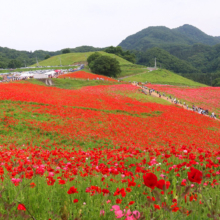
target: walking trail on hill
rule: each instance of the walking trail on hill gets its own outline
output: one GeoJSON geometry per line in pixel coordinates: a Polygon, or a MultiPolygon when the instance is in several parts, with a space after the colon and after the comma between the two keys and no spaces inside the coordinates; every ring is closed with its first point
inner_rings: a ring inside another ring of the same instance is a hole
{"type": "MultiPolygon", "coordinates": [[[[161,95],[161,98],[157,93],[153,91],[152,93],[151,91],[151,96],[160,98],[165,100],[171,103],[179,106],[184,108],[185,109],[191,111],[191,109],[189,108],[187,109],[187,106],[184,105],[179,103],[178,104],[173,102],[169,98],[167,99],[168,98],[161,95]]],[[[147,89],[146,89],[141,86],[134,83],[131,84],[133,85],[141,88],[146,92],[148,92],[147,89]]],[[[203,115],[208,117],[210,116],[208,115],[203,115]]],[[[216,118],[216,120],[220,121],[220,120],[216,118]]]]}

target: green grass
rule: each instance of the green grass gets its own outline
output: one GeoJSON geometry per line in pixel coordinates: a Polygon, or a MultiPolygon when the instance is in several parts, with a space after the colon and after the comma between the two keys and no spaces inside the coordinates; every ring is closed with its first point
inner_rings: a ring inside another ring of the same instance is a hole
{"type": "MultiPolygon", "coordinates": [[[[52,79],[53,84],[52,87],[56,87],[64,89],[79,89],[86,86],[91,86],[106,85],[110,85],[119,84],[121,83],[105,81],[97,80],[87,80],[75,79],[69,78],[71,79],[65,78],[67,79],[59,78],[54,79],[56,78],[52,79]]],[[[28,80],[28,82],[33,84],[42,85],[46,86],[47,85],[43,82],[39,80],[35,79],[32,79],[28,80]]],[[[22,83],[25,83],[25,81],[22,81],[22,83]]]]}
{"type": "Polygon", "coordinates": [[[126,65],[121,65],[121,69],[122,71],[118,77],[119,78],[129,76],[136,74],[145,73],[149,72],[148,71],[146,67],[147,66],[143,66],[134,64],[128,64],[126,65]]]}
{"type": "Polygon", "coordinates": [[[64,89],[79,89],[86,86],[90,86],[105,85],[111,85],[116,84],[118,83],[105,81],[97,80],[86,80],[64,79],[52,79],[54,85],[53,86],[64,89]]]}
{"type": "Polygon", "coordinates": [[[183,77],[170,71],[164,69],[161,69],[153,71],[147,73],[143,73],[133,76],[122,79],[125,81],[147,82],[149,82],[155,84],[160,84],[177,85],[181,85],[197,87],[201,87],[208,86],[197,82],[195,82],[193,81],[183,77]]]}
{"type": "Polygon", "coordinates": [[[39,80],[35,79],[30,79],[28,80],[24,80],[17,82],[20,83],[24,83],[28,82],[34,84],[45,86],[47,85],[43,82],[39,80]]]}
{"type": "Polygon", "coordinates": [[[173,105],[170,102],[160,98],[148,95],[147,95],[140,93],[133,93],[126,95],[131,98],[135,99],[142,102],[148,102],[160,104],[167,105],[173,105]]]}
{"type": "MultiPolygon", "coordinates": [[[[39,62],[39,66],[56,66],[60,65],[60,59],[62,64],[63,65],[71,65],[78,62],[83,62],[87,61],[87,59],[90,55],[94,53],[95,52],[87,52],[85,53],[71,53],[63,54],[55,56],[52,57],[46,60],[39,62]]],[[[102,51],[98,53],[102,53],[100,54],[105,55],[109,56],[113,58],[115,58],[119,61],[120,65],[124,65],[131,64],[130,62],[125,60],[125,59],[119,57],[119,56],[112,54],[110,54],[102,51]]],[[[35,64],[31,66],[37,66],[37,64],[35,64]]]]}
{"type": "Polygon", "coordinates": [[[170,102],[165,100],[158,97],[147,95],[143,94],[141,91],[141,89],[140,89],[136,92],[118,92],[118,94],[120,94],[124,96],[131,97],[129,98],[135,99],[141,102],[154,103],[166,105],[171,105],[171,103],[170,102]]]}

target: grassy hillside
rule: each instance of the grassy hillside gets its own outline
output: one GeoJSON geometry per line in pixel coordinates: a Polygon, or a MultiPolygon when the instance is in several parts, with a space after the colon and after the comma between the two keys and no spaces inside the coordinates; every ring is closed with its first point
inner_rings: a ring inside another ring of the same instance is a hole
{"type": "MultiPolygon", "coordinates": [[[[56,56],[54,56],[46,60],[39,62],[39,65],[42,66],[55,66],[60,65],[60,59],[62,65],[71,65],[77,62],[85,62],[90,55],[95,52],[87,52],[85,53],[69,53],[56,56]]],[[[106,55],[117,59],[121,65],[131,64],[131,63],[117,56],[117,55],[106,53],[102,51],[99,52],[103,55],[106,55]]],[[[34,66],[38,65],[36,64],[32,65],[34,66]]]]}
{"type": "Polygon", "coordinates": [[[176,74],[170,71],[164,69],[160,69],[155,71],[144,73],[143,73],[133,76],[125,78],[122,80],[129,81],[146,82],[146,81],[151,83],[160,84],[179,85],[195,86],[198,87],[206,86],[206,85],[198,83],[183,77],[176,74]]]}
{"type": "MultiPolygon", "coordinates": [[[[52,78],[53,85],[52,87],[55,87],[65,89],[79,89],[83,87],[89,86],[106,85],[120,84],[121,83],[105,81],[97,80],[92,80],[86,81],[88,80],[74,79],[69,78],[71,79],[65,78],[67,79],[54,78],[53,80],[52,78]]],[[[27,81],[33,84],[42,85],[46,86],[47,85],[43,82],[39,80],[35,79],[31,79],[27,81]]],[[[28,82],[26,81],[22,81],[23,83],[28,82]]],[[[52,86],[48,86],[50,87],[52,86]]]]}
{"type": "Polygon", "coordinates": [[[138,65],[134,64],[130,64],[128,65],[121,65],[121,69],[122,71],[118,77],[119,79],[127,76],[131,76],[136,74],[145,73],[149,71],[147,70],[146,66],[138,65]]]}

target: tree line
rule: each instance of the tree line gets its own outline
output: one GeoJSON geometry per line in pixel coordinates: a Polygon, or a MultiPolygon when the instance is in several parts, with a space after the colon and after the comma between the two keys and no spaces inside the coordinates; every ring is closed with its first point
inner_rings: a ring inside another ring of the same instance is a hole
{"type": "Polygon", "coordinates": [[[37,61],[39,62],[52,56],[61,55],[59,54],[74,52],[90,52],[101,51],[105,49],[106,48],[97,48],[90,46],[83,46],[70,49],[72,48],[67,48],[57,51],[53,52],[40,50],[33,51],[35,52],[29,51],[20,51],[4,47],[0,47],[0,69],[13,68],[11,69],[18,68],[28,66],[35,64],[37,61]]]}

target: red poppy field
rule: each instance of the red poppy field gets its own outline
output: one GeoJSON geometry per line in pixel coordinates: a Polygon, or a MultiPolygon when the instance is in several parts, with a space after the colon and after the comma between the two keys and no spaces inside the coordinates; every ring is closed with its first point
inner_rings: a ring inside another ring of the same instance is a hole
{"type": "Polygon", "coordinates": [[[206,109],[213,112],[213,111],[219,115],[220,113],[220,87],[205,87],[197,88],[183,87],[164,85],[149,85],[149,86],[157,91],[164,92],[171,95],[175,96],[176,98],[184,100],[199,107],[206,109]]]}
{"type": "Polygon", "coordinates": [[[129,84],[84,87],[77,90],[68,90],[25,83],[0,84],[0,146],[1,162],[0,173],[1,177],[0,194],[0,217],[4,219],[119,219],[133,220],[138,219],[219,219],[220,212],[218,199],[220,172],[220,122],[173,105],[164,105],[151,102],[142,102],[134,97],[130,98],[125,94],[138,93],[138,88],[129,84]]]}
{"type": "Polygon", "coordinates": [[[94,80],[95,78],[95,81],[98,77],[98,79],[102,79],[113,82],[117,82],[118,81],[112,78],[101,75],[90,73],[83,71],[78,71],[77,72],[69,73],[64,75],[60,75],[58,78],[66,78],[70,77],[68,78],[84,79],[94,80]]]}

